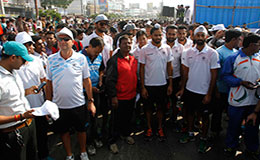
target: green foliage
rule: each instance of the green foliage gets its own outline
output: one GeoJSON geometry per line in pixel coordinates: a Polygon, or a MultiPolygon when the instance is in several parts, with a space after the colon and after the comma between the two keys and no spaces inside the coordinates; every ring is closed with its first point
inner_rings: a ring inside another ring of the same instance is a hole
{"type": "Polygon", "coordinates": [[[58,7],[65,9],[67,9],[67,8],[71,3],[73,0],[40,0],[41,4],[41,6],[45,8],[48,7],[48,8],[53,5],[53,6],[58,7]]]}
{"type": "Polygon", "coordinates": [[[39,16],[43,16],[48,17],[50,16],[53,20],[54,16],[58,21],[61,20],[61,14],[57,12],[54,10],[48,9],[50,10],[41,10],[40,8],[39,12],[39,16]]]}

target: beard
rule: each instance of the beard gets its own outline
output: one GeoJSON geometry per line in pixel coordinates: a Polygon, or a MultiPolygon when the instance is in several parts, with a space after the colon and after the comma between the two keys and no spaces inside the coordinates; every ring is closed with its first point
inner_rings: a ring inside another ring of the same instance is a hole
{"type": "Polygon", "coordinates": [[[196,44],[202,46],[200,45],[204,45],[205,41],[206,40],[196,40],[196,44]]]}
{"type": "Polygon", "coordinates": [[[167,42],[172,43],[177,39],[173,39],[167,38],[167,42]]]}
{"type": "Polygon", "coordinates": [[[104,30],[97,28],[98,32],[103,33],[104,33],[108,30],[106,29],[104,30]]]}
{"type": "Polygon", "coordinates": [[[156,44],[160,44],[161,43],[161,39],[152,39],[152,41],[156,44]]]}

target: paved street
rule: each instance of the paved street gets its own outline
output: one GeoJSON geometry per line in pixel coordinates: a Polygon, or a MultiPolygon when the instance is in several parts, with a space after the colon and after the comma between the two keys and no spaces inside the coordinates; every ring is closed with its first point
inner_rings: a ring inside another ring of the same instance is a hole
{"type": "MultiPolygon", "coordinates": [[[[152,142],[147,142],[143,140],[143,135],[134,136],[136,142],[134,145],[130,145],[126,144],[123,140],[119,140],[117,144],[119,148],[119,154],[115,155],[111,153],[108,149],[107,145],[105,145],[101,148],[97,150],[97,154],[93,156],[89,156],[91,160],[230,160],[233,158],[228,158],[224,155],[223,150],[225,133],[227,125],[226,120],[224,124],[225,130],[221,134],[219,138],[214,141],[214,144],[209,152],[205,154],[201,154],[197,152],[197,150],[199,143],[199,138],[197,135],[197,139],[195,142],[191,142],[187,144],[182,144],[178,143],[178,139],[183,135],[180,133],[174,133],[173,129],[169,123],[166,124],[166,130],[167,140],[164,142],[160,142],[155,138],[152,142]]],[[[51,156],[57,160],[61,160],[65,159],[65,151],[58,135],[53,134],[49,136],[49,144],[51,149],[50,152],[51,156]]],[[[72,134],[72,139],[73,152],[77,159],[79,159],[79,150],[75,134],[72,134]]],[[[234,159],[239,160],[246,160],[245,156],[240,154],[234,159]]]]}

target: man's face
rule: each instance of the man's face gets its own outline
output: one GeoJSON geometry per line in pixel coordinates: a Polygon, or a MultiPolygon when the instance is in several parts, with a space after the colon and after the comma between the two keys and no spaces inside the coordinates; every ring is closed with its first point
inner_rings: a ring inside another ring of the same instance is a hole
{"type": "Polygon", "coordinates": [[[67,50],[65,51],[72,49],[73,43],[72,39],[68,36],[66,35],[60,35],[57,37],[59,48],[62,50],[60,51],[67,50]]]}
{"type": "Polygon", "coordinates": [[[34,52],[34,47],[32,42],[29,42],[25,44],[25,46],[27,49],[29,54],[33,54],[34,52]]]}
{"type": "Polygon", "coordinates": [[[19,70],[21,66],[27,62],[27,61],[22,58],[21,56],[16,56],[14,55],[11,57],[12,61],[12,68],[18,70],[19,70]]]}
{"type": "Polygon", "coordinates": [[[168,29],[167,33],[166,31],[166,36],[167,42],[171,42],[170,43],[174,42],[177,38],[177,29],[168,29]]]}
{"type": "Polygon", "coordinates": [[[102,52],[103,48],[102,46],[96,46],[95,48],[93,47],[92,46],[90,43],[89,47],[91,51],[89,54],[92,56],[96,57],[102,52]]]}
{"type": "Polygon", "coordinates": [[[44,44],[41,38],[40,40],[38,40],[35,44],[35,51],[39,53],[44,52],[45,48],[44,44]]]}
{"type": "Polygon", "coordinates": [[[152,41],[156,44],[160,44],[163,36],[161,29],[157,30],[155,30],[151,36],[152,37],[152,41]]]}
{"type": "Polygon", "coordinates": [[[131,49],[131,43],[132,45],[131,40],[130,38],[126,38],[128,39],[123,39],[119,45],[121,52],[124,53],[128,52],[129,53],[131,49]]]}
{"type": "Polygon", "coordinates": [[[47,34],[45,38],[46,40],[46,42],[48,46],[52,46],[56,43],[56,39],[54,35],[55,34],[47,34]]]}
{"type": "Polygon", "coordinates": [[[196,41],[196,44],[199,46],[201,46],[205,44],[207,36],[206,34],[202,32],[198,32],[194,37],[196,41]]]}
{"type": "Polygon", "coordinates": [[[242,41],[242,36],[239,37],[234,39],[234,44],[233,48],[238,48],[240,44],[242,41]]]}
{"type": "Polygon", "coordinates": [[[186,29],[179,29],[177,35],[179,41],[185,41],[187,34],[187,33],[186,29]]]}
{"type": "Polygon", "coordinates": [[[89,25],[89,23],[85,22],[83,27],[86,29],[88,29],[89,25]]]}
{"type": "Polygon", "coordinates": [[[144,28],[146,29],[146,32],[149,37],[150,33],[150,32],[152,28],[148,27],[144,28]]]}
{"type": "Polygon", "coordinates": [[[30,30],[29,25],[26,23],[25,22],[23,26],[24,30],[25,32],[26,30],[26,32],[30,30]]]}
{"type": "Polygon", "coordinates": [[[252,48],[254,54],[255,53],[259,52],[260,48],[260,41],[259,39],[257,43],[253,43],[252,47],[253,46],[252,48]]]}
{"type": "Polygon", "coordinates": [[[140,48],[147,44],[148,42],[148,40],[146,36],[144,35],[142,35],[138,37],[137,41],[139,44],[140,48]]]}
{"type": "Polygon", "coordinates": [[[95,26],[98,32],[99,32],[103,33],[107,31],[108,25],[108,21],[100,21],[96,23],[95,26]]]}
{"type": "Polygon", "coordinates": [[[78,40],[83,40],[83,33],[82,33],[78,35],[78,40]]]}

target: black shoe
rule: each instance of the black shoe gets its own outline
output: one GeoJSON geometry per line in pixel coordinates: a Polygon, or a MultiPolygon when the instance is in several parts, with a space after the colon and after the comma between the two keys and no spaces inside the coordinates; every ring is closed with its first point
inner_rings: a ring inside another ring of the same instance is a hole
{"type": "Polygon", "coordinates": [[[250,151],[246,149],[245,153],[245,157],[246,157],[253,160],[260,160],[260,155],[258,151],[255,152],[251,151],[250,151]]]}
{"type": "Polygon", "coordinates": [[[236,150],[232,148],[228,148],[228,147],[224,149],[224,154],[228,157],[234,157],[236,153],[236,150]]]}

